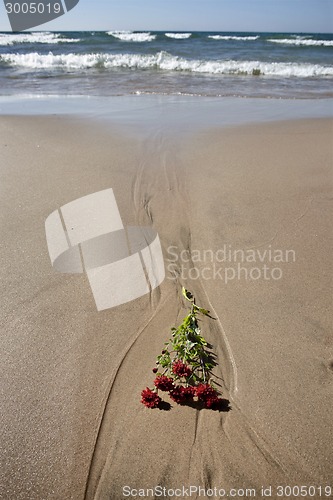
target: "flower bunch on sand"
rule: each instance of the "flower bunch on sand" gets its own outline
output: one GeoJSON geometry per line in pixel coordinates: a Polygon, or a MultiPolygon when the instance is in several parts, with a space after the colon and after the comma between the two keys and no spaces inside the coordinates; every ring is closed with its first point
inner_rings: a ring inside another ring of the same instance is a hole
{"type": "Polygon", "coordinates": [[[203,408],[218,410],[225,406],[225,400],[220,398],[219,394],[212,381],[212,370],[216,366],[215,355],[210,349],[209,345],[202,335],[198,322],[198,315],[204,315],[209,316],[209,311],[196,305],[194,298],[184,287],[182,292],[185,299],[191,303],[190,311],[178,328],[172,328],[172,337],[165,343],[165,347],[157,358],[156,365],[152,370],[156,375],[153,389],[147,388],[141,392],[141,402],[148,408],[157,408],[162,406],[163,402],[159,392],[167,392],[173,402],[181,405],[190,404],[203,408]]]}

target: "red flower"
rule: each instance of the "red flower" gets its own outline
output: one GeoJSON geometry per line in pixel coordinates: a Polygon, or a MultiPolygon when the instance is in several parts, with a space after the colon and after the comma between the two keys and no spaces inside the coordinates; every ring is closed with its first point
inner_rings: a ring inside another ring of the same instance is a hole
{"type": "Polygon", "coordinates": [[[199,384],[196,389],[196,394],[199,400],[205,402],[209,400],[217,398],[217,392],[208,384],[199,384]]]}
{"type": "Polygon", "coordinates": [[[209,398],[205,399],[203,403],[205,408],[210,409],[214,409],[219,403],[219,398],[215,396],[211,396],[213,397],[207,397],[209,398]]]}
{"type": "Polygon", "coordinates": [[[186,400],[185,399],[183,392],[183,389],[185,389],[181,386],[177,386],[168,394],[170,394],[170,398],[177,403],[182,403],[186,400]]]}
{"type": "Polygon", "coordinates": [[[180,360],[179,360],[175,362],[174,361],[172,368],[173,373],[177,375],[179,377],[189,377],[192,373],[192,372],[191,368],[180,360]]]}
{"type": "Polygon", "coordinates": [[[154,385],[159,389],[162,391],[171,391],[174,387],[172,378],[167,377],[167,376],[160,375],[158,376],[157,376],[154,382],[154,385]]]}
{"type": "Polygon", "coordinates": [[[196,394],[196,392],[195,387],[191,386],[187,387],[183,387],[183,392],[185,399],[189,400],[193,400],[193,398],[196,394]]]}
{"type": "Polygon", "coordinates": [[[204,406],[205,408],[215,410],[219,410],[223,408],[224,403],[223,399],[216,397],[210,397],[212,398],[208,398],[204,403],[204,406]]]}
{"type": "Polygon", "coordinates": [[[141,398],[141,403],[142,403],[148,408],[157,408],[160,404],[162,400],[161,399],[156,392],[153,391],[147,387],[146,389],[141,392],[142,400],[141,398]]]}
{"type": "Polygon", "coordinates": [[[179,404],[185,403],[192,400],[195,394],[195,388],[191,387],[177,386],[169,393],[172,400],[179,404]]]}

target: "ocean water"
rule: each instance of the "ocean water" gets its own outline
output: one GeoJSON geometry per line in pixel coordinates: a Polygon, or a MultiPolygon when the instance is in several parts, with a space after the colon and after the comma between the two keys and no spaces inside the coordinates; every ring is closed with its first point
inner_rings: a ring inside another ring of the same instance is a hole
{"type": "Polygon", "coordinates": [[[15,95],[37,96],[49,95],[122,96],[138,94],[252,97],[296,99],[313,99],[333,97],[333,35],[325,34],[232,33],[202,32],[183,33],[167,32],[130,32],[111,31],[107,32],[46,32],[0,33],[0,96],[15,95]]]}

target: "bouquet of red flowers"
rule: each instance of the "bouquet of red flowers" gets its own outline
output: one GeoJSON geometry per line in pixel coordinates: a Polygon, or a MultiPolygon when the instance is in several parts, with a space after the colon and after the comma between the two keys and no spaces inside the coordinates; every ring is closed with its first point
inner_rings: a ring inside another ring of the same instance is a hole
{"type": "Polygon", "coordinates": [[[148,408],[160,408],[163,402],[158,392],[167,392],[174,402],[182,405],[196,402],[198,406],[209,409],[218,410],[224,406],[225,400],[220,398],[219,394],[212,381],[212,370],[216,365],[215,356],[207,342],[202,336],[197,317],[200,314],[209,316],[209,311],[196,305],[194,298],[184,287],[182,291],[184,298],[191,303],[190,311],[178,328],[172,328],[172,337],[165,345],[165,347],[157,358],[156,367],[152,370],[156,375],[154,382],[154,389],[146,388],[141,393],[141,402],[148,408]]]}

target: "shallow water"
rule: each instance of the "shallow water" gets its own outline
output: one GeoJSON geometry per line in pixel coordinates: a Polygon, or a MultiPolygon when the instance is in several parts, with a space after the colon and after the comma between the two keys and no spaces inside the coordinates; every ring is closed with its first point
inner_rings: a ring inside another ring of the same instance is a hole
{"type": "Polygon", "coordinates": [[[166,133],[191,132],[198,129],[221,126],[231,126],[262,122],[310,118],[331,117],[333,113],[333,99],[304,100],[236,98],[219,98],[179,96],[145,96],[86,97],[82,96],[42,96],[0,97],[0,115],[47,115],[56,114],[81,116],[111,124],[125,127],[133,132],[140,133],[159,131],[166,133]]]}

